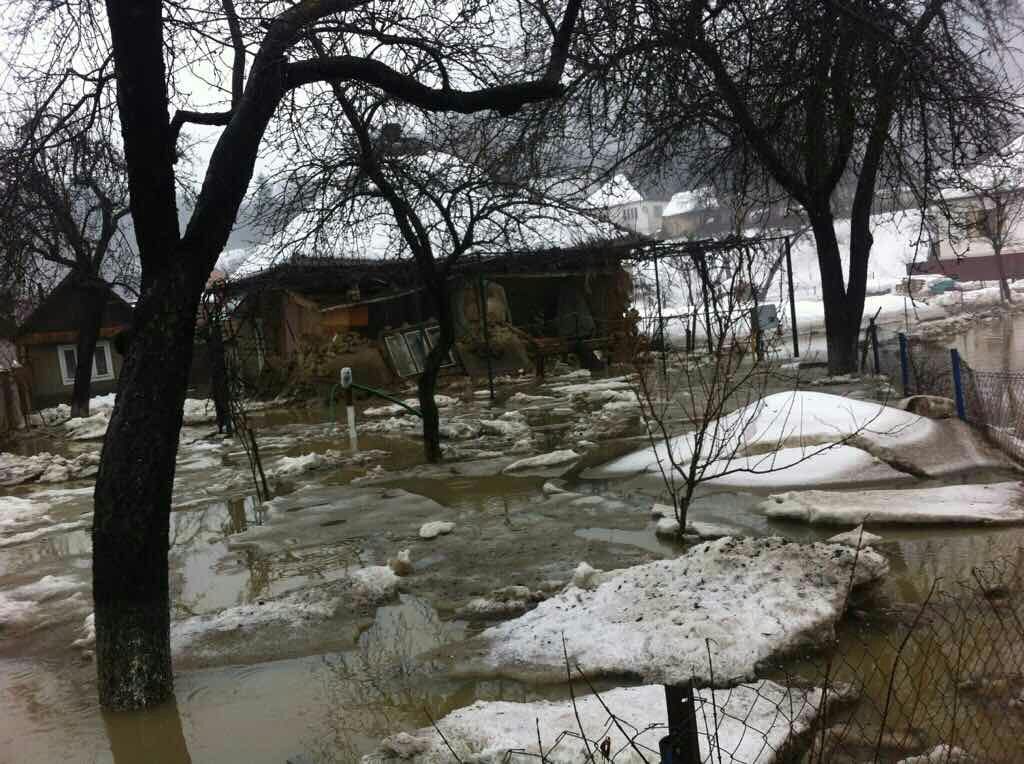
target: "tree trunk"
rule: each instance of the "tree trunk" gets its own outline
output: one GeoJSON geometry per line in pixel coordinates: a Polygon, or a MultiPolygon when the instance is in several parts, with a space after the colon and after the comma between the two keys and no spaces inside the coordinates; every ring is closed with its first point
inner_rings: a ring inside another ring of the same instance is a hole
{"type": "Polygon", "coordinates": [[[434,300],[439,323],[440,333],[438,343],[428,354],[425,360],[423,372],[418,380],[418,395],[422,414],[425,457],[428,462],[435,463],[440,462],[442,458],[440,445],[439,414],[434,395],[441,366],[454,346],[454,319],[446,283],[442,277],[431,291],[434,300]]]}
{"type": "Polygon", "coordinates": [[[994,257],[996,264],[999,283],[1001,300],[1005,302],[1012,302],[1012,296],[1006,272],[1001,248],[994,248],[994,257]]]}
{"type": "Polygon", "coordinates": [[[203,283],[202,276],[188,273],[183,265],[192,253],[181,252],[163,272],[154,275],[135,312],[133,338],[118,383],[118,396],[105,439],[94,498],[93,547],[93,584],[99,700],[108,709],[135,709],[153,706],[172,697],[173,685],[169,632],[168,531],[177,448],[193,347],[196,312],[203,283]]]}
{"type": "Polygon", "coordinates": [[[857,347],[863,302],[863,293],[858,301],[849,299],[845,285],[838,241],[835,234],[833,217],[829,211],[810,214],[811,225],[815,240],[822,286],[829,373],[835,375],[855,372],[857,365],[857,347]]]}
{"type": "Polygon", "coordinates": [[[89,407],[92,376],[93,358],[101,329],[104,310],[108,299],[109,287],[104,283],[87,282],[82,288],[83,311],[76,350],[76,365],[71,404],[71,418],[86,417],[91,413],[89,407]]]}

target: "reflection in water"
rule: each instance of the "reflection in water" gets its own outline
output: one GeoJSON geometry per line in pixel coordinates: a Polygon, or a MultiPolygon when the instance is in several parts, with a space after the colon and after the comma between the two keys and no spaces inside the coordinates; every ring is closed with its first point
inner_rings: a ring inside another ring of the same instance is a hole
{"type": "Polygon", "coordinates": [[[397,728],[426,724],[424,711],[437,719],[449,710],[460,683],[445,679],[433,661],[419,658],[423,653],[461,638],[465,630],[461,623],[445,623],[428,603],[410,596],[402,596],[400,604],[378,608],[374,621],[360,636],[355,650],[334,656],[324,656],[322,677],[328,708],[334,711],[325,715],[324,728],[317,731],[307,750],[316,762],[347,762],[359,760],[360,754],[397,728]]]}
{"type": "Polygon", "coordinates": [[[142,761],[151,764],[192,764],[183,732],[181,719],[176,702],[174,699],[151,710],[136,712],[102,712],[114,764],[135,764],[142,761]]]}

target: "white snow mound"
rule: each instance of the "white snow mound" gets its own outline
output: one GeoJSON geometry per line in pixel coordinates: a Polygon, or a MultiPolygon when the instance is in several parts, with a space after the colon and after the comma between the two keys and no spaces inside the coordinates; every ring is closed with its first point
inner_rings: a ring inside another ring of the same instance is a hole
{"type": "MultiPolygon", "coordinates": [[[[889,406],[820,392],[794,391],[769,395],[721,418],[708,427],[699,457],[703,460],[727,460],[738,455],[757,455],[794,447],[807,455],[822,445],[835,443],[856,436],[858,446],[871,451],[913,447],[938,431],[934,421],[889,406]]],[[[659,460],[670,470],[669,452],[665,443],[659,443],[656,448],[647,448],[616,459],[591,472],[594,477],[610,477],[657,471],[659,460]]],[[[695,434],[688,433],[670,439],[668,446],[676,464],[687,464],[694,458],[695,434]]]]}

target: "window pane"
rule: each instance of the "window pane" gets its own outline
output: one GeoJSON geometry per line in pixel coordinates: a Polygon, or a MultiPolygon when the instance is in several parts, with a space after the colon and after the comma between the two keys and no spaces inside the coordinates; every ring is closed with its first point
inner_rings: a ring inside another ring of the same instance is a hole
{"type": "Polygon", "coordinates": [[[99,346],[95,348],[94,357],[94,369],[97,376],[105,376],[109,374],[109,367],[108,367],[106,354],[104,346],[99,346]]]}
{"type": "Polygon", "coordinates": [[[421,330],[417,330],[405,333],[404,336],[412,357],[416,362],[419,372],[423,369],[426,357],[428,351],[424,335],[421,330]]]}
{"type": "Polygon", "coordinates": [[[74,378],[76,370],[76,350],[73,348],[66,348],[63,350],[64,370],[65,378],[70,379],[74,378]]]}

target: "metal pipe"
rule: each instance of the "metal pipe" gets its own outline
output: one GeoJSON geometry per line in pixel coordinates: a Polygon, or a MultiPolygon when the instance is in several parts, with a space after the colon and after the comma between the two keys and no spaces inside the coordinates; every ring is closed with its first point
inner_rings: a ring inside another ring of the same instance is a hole
{"type": "Polygon", "coordinates": [[[791,239],[786,237],[784,246],[785,254],[789,296],[792,340],[793,344],[794,358],[799,358],[799,348],[797,322],[795,302],[793,272],[791,258],[791,239]]]}

